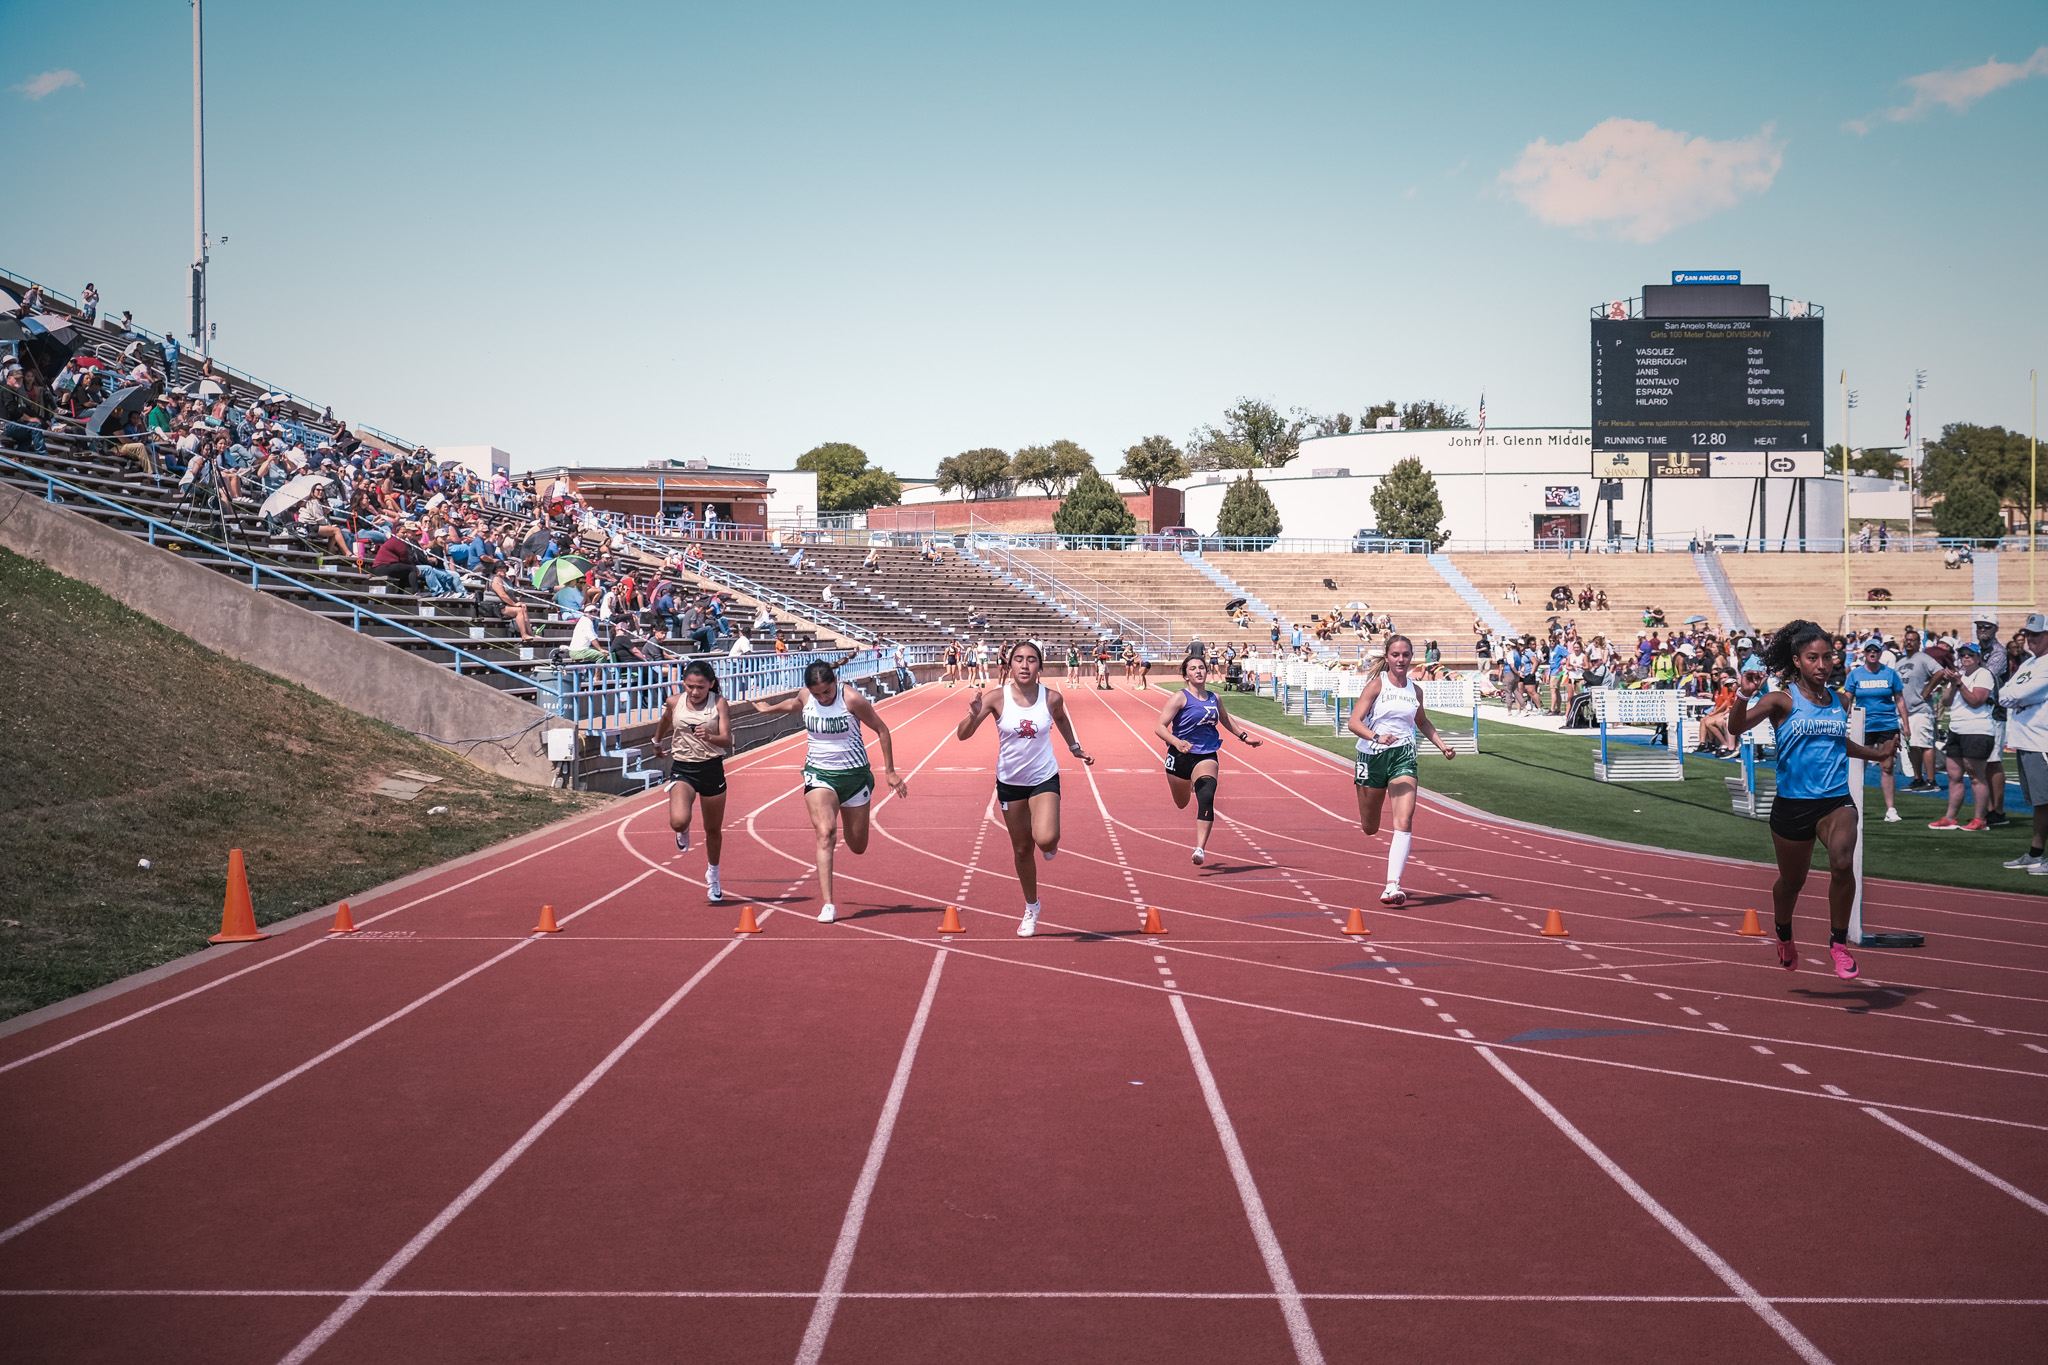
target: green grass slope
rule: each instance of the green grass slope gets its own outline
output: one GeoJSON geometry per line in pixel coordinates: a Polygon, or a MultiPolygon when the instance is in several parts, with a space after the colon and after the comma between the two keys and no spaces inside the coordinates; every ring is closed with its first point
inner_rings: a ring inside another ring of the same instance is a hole
{"type": "Polygon", "coordinates": [[[486,772],[441,749],[198,645],[89,587],[0,548],[0,728],[0,1018],[39,1007],[206,946],[219,924],[229,848],[243,848],[259,922],[275,921],[565,817],[608,799],[528,786],[486,772]],[[370,794],[379,781],[401,767],[444,776],[409,804],[370,794]]]}
{"type": "MultiPolygon", "coordinates": [[[[1770,863],[1773,849],[1766,824],[1733,814],[1722,779],[1739,771],[1734,765],[1702,757],[1687,757],[1684,783],[1609,784],[1596,781],[1591,772],[1598,731],[1560,735],[1489,722],[1481,711],[1482,753],[1446,761],[1424,746],[1422,786],[1494,814],[1547,827],[1652,846],[1770,863]]],[[[1867,875],[1965,887],[2048,895],[2048,880],[2009,872],[1999,864],[2026,849],[2029,825],[2023,816],[2005,829],[1976,834],[1930,831],[1925,825],[1944,810],[1942,802],[1917,795],[1899,795],[1902,823],[1882,824],[1882,800],[1872,785],[1866,807],[1872,818],[1864,838],[1867,875]]],[[[1305,727],[1270,698],[1234,695],[1226,698],[1233,713],[1348,758],[1354,753],[1352,736],[1333,736],[1328,726],[1305,727]]],[[[1431,712],[1433,722],[1446,728],[1469,729],[1469,718],[1431,712]]]]}

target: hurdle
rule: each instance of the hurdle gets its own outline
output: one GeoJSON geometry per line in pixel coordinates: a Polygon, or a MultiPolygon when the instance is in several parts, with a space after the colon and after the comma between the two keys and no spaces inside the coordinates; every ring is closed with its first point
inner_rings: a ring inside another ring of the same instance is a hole
{"type": "Polygon", "coordinates": [[[1758,770],[1757,745],[1753,731],[1744,734],[1740,740],[1741,775],[1723,778],[1729,792],[1734,813],[1752,819],[1768,819],[1776,794],[1774,777],[1766,788],[1758,770]]]}
{"type": "Polygon", "coordinates": [[[1681,695],[1674,689],[1629,689],[1599,688],[1591,690],[1592,704],[1600,725],[1600,745],[1594,756],[1594,777],[1603,782],[1683,781],[1684,723],[1681,695]],[[1668,747],[1625,745],[1610,747],[1610,728],[1614,724],[1657,724],[1667,726],[1668,747]]]}

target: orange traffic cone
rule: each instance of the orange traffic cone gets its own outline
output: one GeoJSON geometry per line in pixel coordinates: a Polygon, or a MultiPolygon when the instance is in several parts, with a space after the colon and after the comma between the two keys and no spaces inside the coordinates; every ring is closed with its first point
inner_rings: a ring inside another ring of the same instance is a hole
{"type": "Polygon", "coordinates": [[[965,932],[960,920],[957,905],[947,905],[944,911],[938,932],[944,934],[965,932]]]}
{"type": "Polygon", "coordinates": [[[344,900],[339,906],[330,934],[350,934],[358,931],[353,921],[349,904],[344,900]]]}
{"type": "Polygon", "coordinates": [[[1540,931],[1543,936],[1568,937],[1569,933],[1563,926],[1560,912],[1553,908],[1548,911],[1545,927],[1540,931]]]}
{"type": "Polygon", "coordinates": [[[1760,926],[1757,912],[1754,908],[1746,909],[1742,927],[1737,931],[1740,935],[1749,936],[1763,936],[1764,932],[1760,926]]]}
{"type": "Polygon", "coordinates": [[[756,921],[755,905],[745,904],[742,908],[740,922],[733,932],[738,933],[757,933],[762,932],[756,921]]]}
{"type": "Polygon", "coordinates": [[[554,912],[551,904],[544,904],[539,921],[533,932],[538,933],[557,933],[562,931],[556,921],[554,912]]]}
{"type": "Polygon", "coordinates": [[[1142,932],[1148,935],[1166,935],[1169,931],[1163,926],[1158,908],[1154,906],[1148,906],[1142,932]]]}
{"type": "Polygon", "coordinates": [[[1367,936],[1372,932],[1363,924],[1362,909],[1355,907],[1351,909],[1349,919],[1343,930],[1346,935],[1367,936]]]}
{"type": "Polygon", "coordinates": [[[268,935],[258,931],[254,919],[253,904],[247,882],[243,851],[239,849],[231,849],[221,931],[208,939],[212,943],[226,943],[264,940],[268,935]]]}

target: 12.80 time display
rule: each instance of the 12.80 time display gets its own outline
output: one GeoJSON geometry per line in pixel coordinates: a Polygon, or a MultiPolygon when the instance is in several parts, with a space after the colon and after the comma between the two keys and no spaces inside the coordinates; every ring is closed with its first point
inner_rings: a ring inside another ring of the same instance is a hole
{"type": "Polygon", "coordinates": [[[1771,452],[1821,449],[1824,394],[1821,319],[1640,319],[1592,321],[1592,446],[1595,451],[1729,450],[1771,452]]]}

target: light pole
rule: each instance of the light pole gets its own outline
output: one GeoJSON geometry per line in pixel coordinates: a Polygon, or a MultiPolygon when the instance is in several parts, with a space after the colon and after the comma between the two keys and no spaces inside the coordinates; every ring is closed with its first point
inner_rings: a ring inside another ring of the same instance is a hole
{"type": "Polygon", "coordinates": [[[207,249],[205,217],[203,126],[203,0],[190,0],[192,14],[193,120],[193,182],[194,238],[190,285],[192,337],[203,356],[210,356],[210,341],[206,319],[206,279],[207,249]]]}

